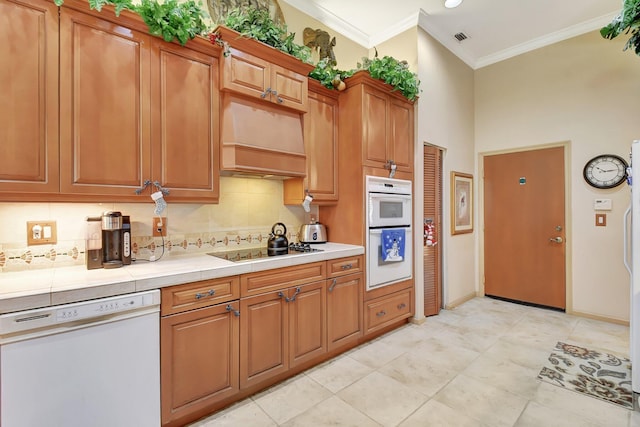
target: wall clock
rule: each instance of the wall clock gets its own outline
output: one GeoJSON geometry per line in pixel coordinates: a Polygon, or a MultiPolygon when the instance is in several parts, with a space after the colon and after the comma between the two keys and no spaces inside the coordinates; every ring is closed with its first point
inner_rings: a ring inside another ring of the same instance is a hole
{"type": "Polygon", "coordinates": [[[587,162],[583,170],[583,176],[587,183],[593,187],[601,189],[606,189],[613,188],[624,182],[627,176],[627,170],[628,164],[624,159],[616,155],[606,154],[596,156],[587,162]]]}

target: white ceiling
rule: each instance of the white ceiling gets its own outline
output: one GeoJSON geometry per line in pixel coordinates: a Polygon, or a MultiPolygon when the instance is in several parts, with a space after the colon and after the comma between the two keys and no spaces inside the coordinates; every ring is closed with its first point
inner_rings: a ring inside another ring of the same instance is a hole
{"type": "Polygon", "coordinates": [[[313,17],[327,26],[366,47],[370,48],[410,28],[418,26],[426,31],[471,67],[476,69],[543,46],[598,29],[610,22],[622,7],[622,0],[464,0],[460,6],[454,9],[445,9],[443,0],[281,0],[313,17]],[[453,35],[462,31],[468,38],[460,43],[453,35]]]}

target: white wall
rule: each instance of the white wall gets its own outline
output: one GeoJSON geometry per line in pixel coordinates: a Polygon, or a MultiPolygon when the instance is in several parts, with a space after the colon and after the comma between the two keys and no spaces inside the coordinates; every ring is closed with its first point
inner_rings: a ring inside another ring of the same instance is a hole
{"type": "Polygon", "coordinates": [[[569,205],[567,209],[567,224],[572,238],[568,241],[570,274],[568,282],[570,311],[620,320],[629,320],[629,277],[622,263],[622,216],[629,202],[629,190],[626,185],[610,190],[597,190],[588,186],[582,178],[583,167],[589,159],[599,154],[612,153],[628,159],[631,140],[640,138],[640,122],[637,107],[640,100],[640,58],[629,52],[622,53],[623,40],[610,41],[602,39],[598,31],[590,33],[530,52],[475,71],[475,149],[478,154],[568,141],[569,205]],[[613,199],[613,210],[607,213],[607,227],[596,227],[593,201],[597,198],[613,199]]]}
{"type": "MultiPolygon", "coordinates": [[[[443,174],[443,225],[440,241],[444,246],[444,305],[455,304],[476,294],[477,264],[476,239],[478,231],[477,224],[473,233],[452,236],[450,232],[450,172],[455,171],[474,174],[474,71],[424,31],[420,29],[417,34],[418,40],[418,74],[421,81],[422,94],[418,103],[417,145],[426,143],[443,148],[445,152],[443,174]]],[[[415,182],[422,182],[422,166],[416,168],[415,182]]]]}

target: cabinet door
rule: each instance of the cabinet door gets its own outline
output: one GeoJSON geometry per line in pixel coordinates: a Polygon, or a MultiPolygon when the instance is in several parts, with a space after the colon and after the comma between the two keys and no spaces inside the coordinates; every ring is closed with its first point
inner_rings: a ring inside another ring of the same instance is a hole
{"type": "Polygon", "coordinates": [[[388,127],[389,133],[388,140],[389,146],[389,159],[393,160],[397,166],[397,170],[409,172],[413,171],[414,137],[414,104],[402,102],[398,100],[392,99],[389,104],[389,118],[390,122],[388,127]]]}
{"type": "Polygon", "coordinates": [[[314,92],[310,92],[309,101],[309,110],[304,119],[305,133],[305,148],[307,156],[307,180],[309,193],[313,195],[315,201],[333,201],[338,200],[338,173],[337,169],[338,163],[337,159],[338,141],[337,137],[338,117],[338,105],[337,100],[314,92]]]}
{"type": "Polygon", "coordinates": [[[58,9],[51,1],[31,0],[14,1],[0,0],[0,36],[3,41],[0,45],[0,129],[0,192],[57,192],[59,188],[58,145],[58,9]]]}
{"type": "Polygon", "coordinates": [[[327,351],[326,316],[326,292],[325,281],[320,281],[315,283],[302,286],[288,290],[289,298],[288,308],[289,312],[289,330],[290,368],[321,355],[327,351]]]}
{"type": "Polygon", "coordinates": [[[63,193],[135,196],[134,190],[142,186],[143,180],[150,178],[149,139],[149,37],[142,34],[83,13],[63,8],[60,14],[60,152],[61,181],[60,186],[63,193]]]}
{"type": "Polygon", "coordinates": [[[288,370],[288,354],[289,350],[288,331],[288,312],[285,291],[277,291],[248,298],[241,300],[241,319],[240,323],[241,333],[240,351],[242,356],[240,367],[240,387],[244,389],[288,370]]]}
{"type": "Polygon", "coordinates": [[[157,181],[165,188],[171,190],[166,200],[189,199],[217,201],[219,184],[218,171],[219,107],[217,82],[218,78],[218,62],[216,58],[182,47],[155,39],[152,50],[151,77],[151,95],[152,121],[151,125],[152,155],[152,180],[157,181]]]}
{"type": "MultiPolygon", "coordinates": [[[[298,205],[302,203],[307,194],[313,195],[314,203],[324,205],[337,203],[338,197],[338,102],[337,95],[329,96],[316,92],[321,85],[311,82],[310,87],[315,88],[309,91],[308,100],[308,111],[304,116],[304,142],[306,157],[306,168],[307,174],[305,178],[296,178],[288,179],[283,182],[283,195],[284,203],[288,205],[298,205]]],[[[319,89],[325,91],[324,87],[319,89]]]]}
{"type": "Polygon", "coordinates": [[[384,94],[367,86],[363,86],[363,102],[362,106],[363,122],[363,164],[375,167],[383,167],[390,158],[387,150],[388,126],[388,97],[384,94]]]}
{"type": "Polygon", "coordinates": [[[255,98],[300,111],[308,111],[308,80],[307,76],[274,64],[269,61],[230,47],[229,54],[223,60],[223,66],[222,87],[229,90],[255,98]]]}
{"type": "Polygon", "coordinates": [[[362,273],[327,279],[327,315],[328,349],[330,351],[343,345],[357,341],[362,334],[363,316],[362,312],[363,302],[363,289],[364,285],[362,273]]]}
{"type": "Polygon", "coordinates": [[[271,86],[270,66],[269,62],[257,57],[230,47],[229,54],[223,60],[224,68],[222,82],[222,87],[254,98],[267,99],[269,95],[265,90],[271,86]]]}
{"type": "Polygon", "coordinates": [[[163,424],[182,417],[186,417],[236,393],[239,389],[239,318],[236,313],[238,302],[231,304],[233,309],[227,310],[227,303],[161,318],[161,376],[162,420],[163,424]]]}
{"type": "Polygon", "coordinates": [[[308,111],[308,77],[306,76],[271,63],[271,69],[270,100],[279,105],[304,112],[308,111]]]}

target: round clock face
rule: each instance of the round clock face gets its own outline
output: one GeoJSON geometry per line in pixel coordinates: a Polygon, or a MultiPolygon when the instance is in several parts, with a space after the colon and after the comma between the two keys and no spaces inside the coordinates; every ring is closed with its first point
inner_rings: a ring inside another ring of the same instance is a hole
{"type": "Polygon", "coordinates": [[[612,188],[617,186],[624,182],[627,176],[627,171],[628,163],[622,158],[615,155],[599,155],[588,161],[585,166],[583,172],[583,176],[587,183],[596,188],[605,189],[612,188]]]}

